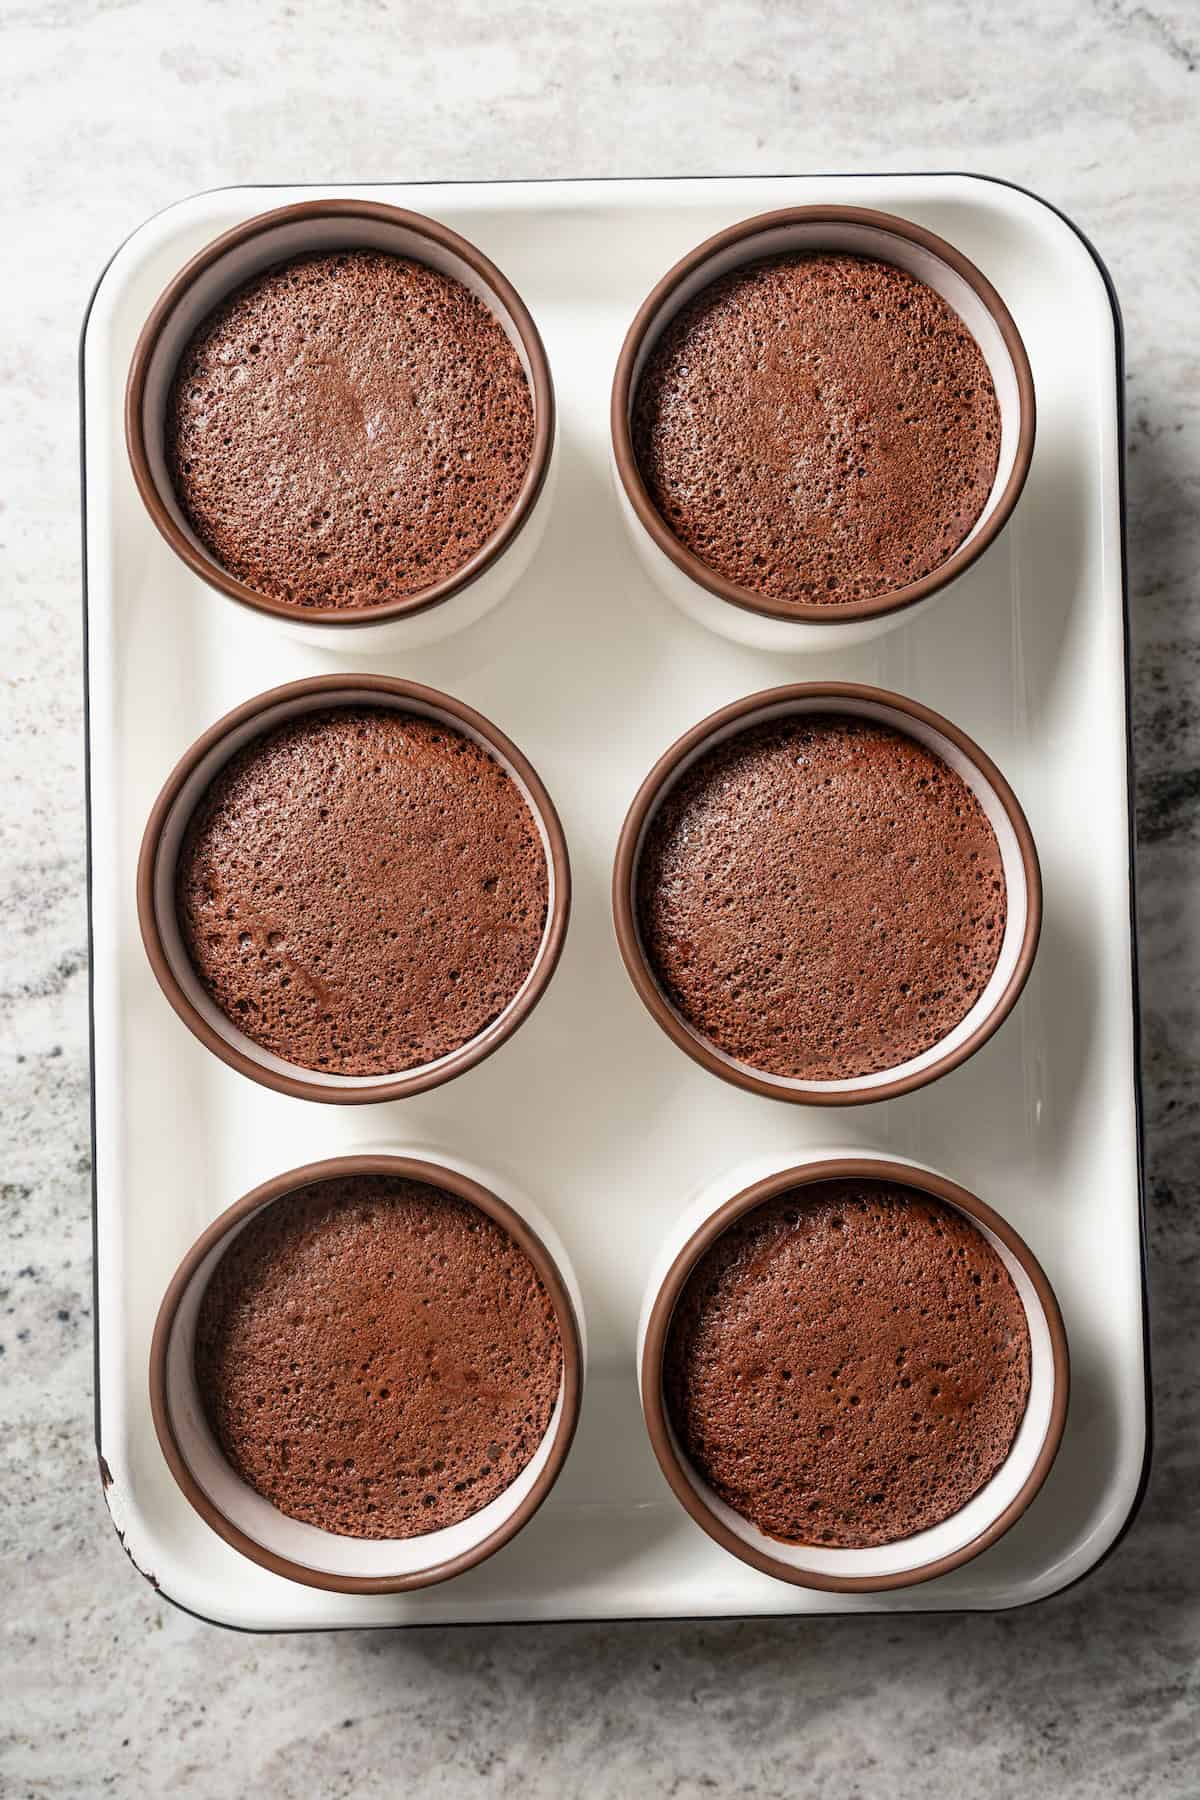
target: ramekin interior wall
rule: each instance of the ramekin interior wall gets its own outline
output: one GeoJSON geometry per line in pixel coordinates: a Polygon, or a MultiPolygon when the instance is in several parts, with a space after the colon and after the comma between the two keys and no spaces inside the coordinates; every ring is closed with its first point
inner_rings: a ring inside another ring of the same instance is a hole
{"type": "MultiPolygon", "coordinates": [[[[183,784],[161,832],[154,874],[154,905],[163,948],[175,980],[207,1024],[229,1044],[264,1068],[297,1077],[315,1086],[383,1086],[396,1080],[399,1072],[371,1075],[339,1075],[290,1063],[253,1041],[222,1013],[204,990],[184,946],[178,923],[175,899],[175,878],[179,851],[191,814],[220,769],[247,743],[300,716],[344,705],[382,706],[435,719],[476,742],[504,767],[523,797],[536,824],[545,856],[549,886],[546,928],[534,962],[522,986],[499,1015],[485,1028],[488,1037],[497,1031],[536,975],[547,952],[555,902],[555,868],[545,824],[537,804],[519,773],[490,742],[462,720],[419,701],[378,690],[355,690],[351,682],[344,691],[314,693],[283,701],[237,726],[209,750],[183,784]]],[[[436,1069],[460,1053],[455,1051],[423,1068],[436,1069]]]]}
{"type": "MultiPolygon", "coordinates": [[[[258,1208],[215,1245],[197,1269],[177,1310],[167,1352],[167,1394],[173,1427],[183,1460],[211,1502],[230,1522],[268,1552],[315,1571],[360,1579],[410,1575],[456,1558],[478,1546],[509,1518],[533,1487],[548,1460],[564,1407],[562,1386],[549,1424],[534,1456],[510,1486],[480,1510],[458,1524],[412,1538],[367,1540],[344,1537],[286,1516],[239,1478],[225,1458],[208,1426],[196,1383],[193,1358],[196,1322],[206,1286],[218,1262],[239,1234],[264,1209],[258,1208]]],[[[266,1205],[287,1204],[285,1198],[266,1205]]]]}
{"type": "Polygon", "coordinates": [[[1054,1359],[1049,1326],[1039,1296],[1021,1262],[979,1219],[966,1215],[998,1254],[1013,1281],[1026,1312],[1031,1341],[1031,1383],[1027,1406],[1008,1457],[988,1483],[959,1511],[937,1525],[894,1543],[861,1549],[830,1548],[816,1544],[793,1545],[768,1536],[722,1501],[698,1474],[679,1445],[667,1415],[667,1428],[685,1477],[706,1506],[740,1541],[790,1567],[843,1578],[885,1577],[920,1568],[957,1552],[987,1530],[1015,1499],[1031,1475],[1050,1428],[1054,1396],[1054,1359]]]}
{"type": "MultiPolygon", "coordinates": [[[[752,1073],[785,1091],[845,1092],[879,1087],[932,1066],[967,1040],[994,1009],[1012,977],[1020,955],[1027,922],[1029,897],[1021,849],[1008,813],[998,793],[975,762],[940,732],[908,713],[875,702],[821,694],[781,701],[726,723],[692,750],[676,768],[646,817],[633,858],[631,903],[635,926],[637,921],[637,873],[644,841],[659,807],[688,769],[715,746],[759,724],[776,719],[817,713],[864,717],[885,724],[921,742],[951,767],[973,791],[997,836],[1007,891],[1007,919],[999,957],[987,984],[968,1013],[948,1035],[910,1061],[865,1076],[826,1081],[815,1081],[771,1075],[756,1069],[752,1073]]],[[[713,1055],[733,1068],[748,1068],[704,1038],[713,1055]]],[[[686,1031],[693,1029],[671,1008],[686,1031]]]]}
{"type": "Polygon", "coordinates": [[[630,412],[633,408],[642,371],[659,337],[679,311],[704,288],[732,270],[765,257],[799,251],[842,251],[889,261],[932,287],[955,311],[977,341],[995,385],[1001,420],[1001,436],[996,474],[984,508],[963,543],[969,543],[996,509],[1014,467],[1020,430],[1020,404],[1016,368],[995,319],[973,287],[942,258],[916,241],[873,225],[849,221],[815,220],[780,224],[727,245],[712,254],[673,289],[647,327],[636,355],[630,387],[630,412]]]}
{"type": "Polygon", "coordinates": [[[440,242],[396,221],[349,215],[287,221],[266,229],[230,249],[198,275],[165,320],[149,363],[143,398],[143,426],[150,471],[161,498],[175,523],[202,556],[214,563],[212,553],[197,539],[178,502],[166,463],[164,433],[167,397],[178,361],[195,330],[229,293],[275,264],[306,253],[373,248],[417,260],[461,282],[490,308],[515,348],[532,390],[533,374],[520,333],[498,295],[468,263],[440,242]]]}

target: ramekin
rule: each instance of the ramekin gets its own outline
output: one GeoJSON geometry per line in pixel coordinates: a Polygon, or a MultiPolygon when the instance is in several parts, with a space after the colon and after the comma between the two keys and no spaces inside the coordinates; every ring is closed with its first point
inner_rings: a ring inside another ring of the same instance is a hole
{"type": "Polygon", "coordinates": [[[763,691],[734,702],[709,716],[678,739],[651,769],[634,798],[619,837],[613,871],[612,902],[617,942],[629,976],[651,1015],[676,1044],[704,1068],[739,1087],[772,1098],[810,1105],[852,1105],[889,1099],[929,1083],[961,1064],[994,1034],[1017,1001],[1033,963],[1040,931],[1042,907],[1040,867],[1032,834],[1017,798],[995,764],[966,734],[941,715],[900,694],[855,683],[803,683],[763,691]],[[699,757],[726,739],[760,723],[810,713],[830,713],[861,717],[903,732],[937,754],[972,790],[997,835],[1007,890],[1007,919],[996,968],[973,1007],[952,1031],[920,1055],[894,1067],[858,1077],[817,1081],[773,1075],[729,1056],[684,1020],[662,991],[644,949],[638,924],[636,888],[639,858],[653,814],[678,780],[699,757]]]}
{"type": "Polygon", "coordinates": [[[435,1155],[353,1155],[311,1164],[279,1175],[242,1197],[202,1233],[182,1260],[163,1297],[152,1338],[149,1368],[150,1409],[161,1450],[180,1489],[206,1524],[243,1555],[277,1575],[327,1591],[356,1594],[392,1593],[429,1586],[456,1576],[492,1555],[527,1523],[549,1494],[567,1457],[579,1418],[586,1356],[582,1300],[574,1271],[556,1232],[531,1200],[470,1164],[440,1151],[435,1155]],[[382,1175],[426,1182],[459,1196],[496,1221],[528,1255],[552,1300],[562,1340],[563,1370],[558,1399],[548,1428],[533,1458],[505,1491],[462,1523],[407,1539],[371,1540],[344,1537],[287,1517],[241,1479],[226,1460],[205,1418],[194,1373],[194,1331],[202,1296],[220,1258],[238,1234],[265,1206],[287,1204],[287,1195],[312,1183],[358,1175],[382,1175]]]}
{"type": "Polygon", "coordinates": [[[940,237],[896,215],[856,207],[819,205],[786,209],[752,217],[709,238],[676,263],[649,294],[630,326],[617,363],[611,397],[611,448],[617,496],[637,555],[654,584],[690,618],[729,639],[758,649],[794,652],[839,650],[884,632],[941,594],[982,556],[1012,515],[1028,473],[1034,444],[1036,407],[1030,363],[1017,327],[998,292],[965,256],[940,237]],[[788,602],[742,587],[709,567],[676,537],[654,504],[637,467],[630,422],[645,361],[667,325],[696,294],[729,271],[764,257],[798,251],[849,252],[891,262],[935,289],[959,316],[979,345],[995,385],[1002,423],[997,472],[982,514],[955,553],[925,577],[871,598],[833,605],[788,602]]]}
{"type": "Polygon", "coordinates": [[[528,567],[547,523],[556,432],[554,392],[547,358],[536,324],[512,284],[479,249],[439,222],[393,206],[350,198],[306,201],[256,216],[224,233],[192,258],[168,285],[153,308],[137,341],[128,377],[125,405],[126,441],[135,482],[155,526],[189,568],[225,596],[281,624],[306,641],[350,656],[374,649],[407,650],[433,643],[479,620],[504,598],[528,567]],[[260,593],[229,573],[196,537],[179,504],[166,463],[163,437],[167,397],[179,358],[197,328],[227,294],[271,266],[300,254],[365,248],[408,257],[460,281],[487,304],[515,348],[530,385],[534,414],[534,441],[528,469],[514,505],[496,532],[455,574],[416,592],[366,608],[301,607],[260,593]]]}
{"type": "Polygon", "coordinates": [[[191,746],[169,776],[152,809],[143,836],[137,872],[137,908],[143,942],[154,973],[168,1001],[195,1036],[228,1065],[265,1086],[298,1098],[344,1104],[382,1102],[410,1096],[454,1078],[496,1051],[526,1019],[546,990],[561,953],[570,913],[571,875],[565,836],[552,800],[529,760],[496,726],[463,702],[437,690],[408,681],[374,674],[323,675],[281,686],[250,699],[217,722],[191,746]],[[436,719],[480,744],[508,772],[530,809],[545,851],[549,885],[547,920],[538,953],[522,987],[486,1029],[451,1054],[406,1071],[373,1076],[335,1074],[288,1062],[254,1042],[224,1015],[205,992],[184,946],[175,909],[175,875],[179,850],[189,818],[220,769],[242,746],[295,718],[336,706],[383,706],[436,719]]]}
{"type": "Polygon", "coordinates": [[[646,1289],[639,1328],[638,1377],[645,1422],[659,1466],[679,1501],[699,1526],[727,1551],[764,1573],[794,1585],[838,1593],[882,1592],[921,1583],[961,1566],[995,1543],[1028,1508],[1048,1475],[1062,1439],[1069,1397],[1069,1357],[1065,1328],[1053,1288],[1027,1244],[1001,1216],[970,1192],[923,1164],[856,1151],[851,1153],[820,1152],[794,1162],[786,1157],[762,1158],[714,1181],[676,1223],[660,1251],[646,1289]],[[887,1545],[858,1549],[792,1544],[769,1537],[721,1500],[691,1464],[676,1439],[663,1398],[662,1371],[670,1320],[692,1269],[721,1234],[746,1213],[789,1189],[840,1178],[875,1179],[905,1184],[960,1210],[980,1230],[1009,1272],[1026,1313],[1031,1341],[1031,1384],[1028,1405],[1007,1458],[987,1484],[960,1511],[935,1526],[887,1545]]]}

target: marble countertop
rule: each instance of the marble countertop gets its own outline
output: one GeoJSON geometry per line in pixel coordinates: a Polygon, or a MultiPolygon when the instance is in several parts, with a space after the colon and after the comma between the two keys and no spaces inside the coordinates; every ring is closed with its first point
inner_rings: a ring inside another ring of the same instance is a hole
{"type": "Polygon", "coordinates": [[[5,1570],[0,1790],[14,1794],[499,1795],[953,1795],[1184,1796],[1197,1791],[1200,1583],[1193,1533],[1200,1467],[1194,1276],[1200,1251],[1200,932],[1194,896],[1200,865],[1200,409],[1194,260],[1186,245],[1200,206],[1200,21],[1193,6],[1064,0],[999,11],[976,0],[940,0],[875,19],[843,0],[809,14],[755,0],[708,9],[634,0],[584,14],[536,0],[470,0],[450,10],[355,0],[236,7],[231,0],[21,0],[5,9],[0,125],[6,280],[0,285],[2,670],[0,1104],[0,1554],[5,1570]],[[1124,1546],[1090,1581],[1037,1609],[995,1616],[434,1631],[259,1639],[219,1633],[160,1603],[131,1573],[99,1503],[89,1407],[92,1365],[75,342],[88,292],[111,249],[148,213],[193,190],[246,181],[824,170],[973,169],[1033,186],[1077,219],[1105,256],[1121,294],[1127,333],[1133,660],[1157,1450],[1149,1496],[1124,1546]]]}

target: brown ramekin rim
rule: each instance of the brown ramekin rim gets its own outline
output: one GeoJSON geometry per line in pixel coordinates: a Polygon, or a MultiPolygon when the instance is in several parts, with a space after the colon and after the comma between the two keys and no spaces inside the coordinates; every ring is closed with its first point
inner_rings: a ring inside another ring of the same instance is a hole
{"type": "Polygon", "coordinates": [[[1061,1444],[1069,1402],[1070,1360],[1064,1320],[1050,1281],[1026,1242],[1000,1214],[966,1189],[935,1172],[903,1162],[867,1157],[835,1157],[792,1167],[753,1182],[716,1208],[677,1252],[651,1305],[639,1361],[643,1413],[654,1454],[674,1494],[697,1524],[722,1547],[761,1572],[796,1586],[836,1593],[884,1592],[923,1583],[967,1563],[998,1540],[1027,1510],[1046,1479],[1061,1444]],[[734,1222],[765,1203],[793,1189],[835,1179],[876,1179],[908,1187],[950,1204],[984,1227],[1004,1244],[1026,1273],[1042,1307],[1051,1340],[1053,1380],[1050,1420],[1033,1468],[1016,1495],[989,1525],[959,1549],[909,1570],[875,1576],[839,1576],[795,1567],[745,1542],[707,1505],[689,1478],[669,1426],[662,1388],[662,1372],[671,1319],[690,1274],[704,1254],[734,1222]]]}
{"type": "Polygon", "coordinates": [[[182,1260],[163,1295],[153,1332],[149,1360],[149,1394],[152,1418],[159,1445],[176,1483],[202,1520],[235,1549],[270,1572],[323,1591],[356,1594],[398,1593],[441,1583],[482,1562],[509,1541],[538,1510],[557,1480],[577,1430],[583,1387],[582,1339],[573,1303],[561,1270],[539,1236],[516,1210],[476,1180],[438,1161],[401,1155],[355,1154],[308,1164],[271,1178],[236,1201],[201,1233],[182,1260]],[[562,1406],[549,1456],[527,1495],[509,1518],[476,1547],[422,1570],[396,1576],[358,1577],[331,1574],[281,1557],[252,1539],[226,1517],[192,1475],[176,1439],[167,1392],[167,1357],[176,1312],[198,1268],[217,1243],[252,1213],[305,1187],[324,1181],[362,1175],[382,1175],[423,1182],[443,1189],[472,1204],[500,1225],[528,1256],[551,1298],[560,1332],[563,1359],[562,1406]]]}
{"type": "Polygon", "coordinates": [[[949,242],[908,220],[882,211],[850,206],[816,205],[782,209],[754,216],[713,235],[685,255],[659,281],[633,318],[618,357],[611,394],[610,429],[614,461],[622,488],[638,520],[659,550],[686,576],[713,595],[747,611],[778,620],[828,626],[901,612],[947,587],[977,561],[998,536],[1015,510],[1030,468],[1036,431],[1036,402],[1031,366],[1021,335],[1002,297],[977,267],[949,242]],[[664,302],[678,286],[717,253],[748,238],[793,223],[861,224],[907,239],[942,260],[970,286],[991,315],[1013,363],[1019,396],[1018,440],[1013,468],[992,514],[969,541],[923,578],[871,598],[828,605],[780,600],[735,583],[707,565],[674,535],[652,500],[638,467],[630,426],[634,366],[646,334],[664,302]]]}
{"type": "Polygon", "coordinates": [[[528,523],[547,478],[554,444],[556,403],[548,359],[540,333],[526,305],[508,278],[472,243],[435,219],[380,202],[351,199],[323,199],[302,202],[259,214],[226,231],[191,258],[165,288],[147,318],[133,351],[125,393],[125,437],[133,477],[148,513],[164,539],[192,571],[228,598],[271,616],[296,622],[352,630],[416,615],[453,598],[490,569],[528,523]],[[191,542],[169,513],[152,473],[145,435],[144,394],[153,353],[171,313],[196,279],[228,252],[279,226],[313,220],[365,219],[396,225],[423,237],[461,259],[502,302],[517,329],[531,371],[535,435],[528,468],[516,501],[491,538],[455,573],[412,594],[363,608],[307,607],[265,595],[230,574],[191,542]]]}
{"type": "Polygon", "coordinates": [[[227,1065],[261,1084],[295,1098],[334,1104],[373,1104],[409,1097],[442,1084],[482,1062],[514,1034],[540,1001],[554,974],[562,952],[571,910],[571,870],[565,833],[551,797],[529,760],[497,726],[464,702],[441,691],[409,680],[369,673],[337,673],[306,678],[260,693],[227,713],[194,742],[172,770],[154,803],[143,834],[136,875],[136,897],[139,927],[150,966],[168,1002],[194,1035],[227,1065]],[[435,1065],[421,1065],[390,1080],[368,1085],[352,1076],[330,1086],[266,1066],[225,1039],[200,1013],[172,970],[161,934],[155,897],[156,869],[162,835],[179,793],[197,766],[221,740],[250,720],[291,701],[314,695],[328,695],[330,706],[354,704],[363,693],[422,704],[472,731],[522,778],[548,843],[552,893],[538,962],[507,1009],[482,1032],[435,1065]]]}
{"type": "Polygon", "coordinates": [[[1015,1006],[1033,965],[1042,926],[1042,888],[1039,859],[1030,826],[1012,788],[986,753],[956,725],[923,704],[895,692],[852,682],[811,682],[785,685],[761,691],[728,704],[696,724],[663,753],[639,787],[620,831],[613,867],[612,908],[618,946],[627,971],[644,1006],[676,1045],[711,1073],[750,1092],[791,1103],[821,1106],[870,1104],[895,1098],[932,1082],[962,1064],[992,1037],[1015,1006]],[[1021,944],[1012,974],[990,1011],[964,1041],[926,1067],[883,1083],[847,1089],[789,1088],[781,1080],[719,1055],[703,1036],[689,1027],[666,999],[642,948],[633,889],[638,853],[645,826],[679,765],[724,726],[780,705],[822,699],[859,701],[897,711],[943,735],[980,771],[999,798],[1017,839],[1026,886],[1026,918],[1021,944]]]}

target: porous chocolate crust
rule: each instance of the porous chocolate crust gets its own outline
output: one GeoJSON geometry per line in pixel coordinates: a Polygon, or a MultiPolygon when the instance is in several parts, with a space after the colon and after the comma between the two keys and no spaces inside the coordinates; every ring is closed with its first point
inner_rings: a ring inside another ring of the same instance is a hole
{"type": "Polygon", "coordinates": [[[1007,916],[1005,880],[997,837],[970,788],[946,763],[910,736],[865,719],[843,715],[805,714],[748,727],[701,756],[674,786],[652,816],[638,862],[636,900],[643,949],[662,991],[688,1025],[729,1056],[767,1074],[811,1081],[851,1079],[899,1066],[941,1041],[969,1012],[996,968],[1007,916]]]}
{"type": "Polygon", "coordinates": [[[1010,1451],[1028,1401],[1031,1353],[1027,1317],[1007,1269],[980,1231],[956,1209],[894,1182],[842,1178],[795,1189],[759,1206],[724,1232],[693,1269],[670,1324],[664,1361],[663,1394],[672,1426],[687,1458],[723,1501],[770,1536],[791,1542],[853,1549],[891,1543],[938,1524],[960,1510],[993,1476],[1010,1451]]]}
{"type": "Polygon", "coordinates": [[[830,606],[869,599],[917,581],[943,564],[965,540],[987,501],[998,465],[1001,415],[983,354],[962,321],[933,289],[891,263],[841,252],[775,256],[735,269],[703,289],[671,321],[652,350],[637,385],[631,421],[634,455],[651,500],[676,538],[717,575],[774,600],[830,606]]]}
{"type": "Polygon", "coordinates": [[[521,989],[537,957],[547,922],[550,875],[533,813],[508,773],[477,742],[440,721],[384,707],[342,706],[305,715],[244,745],[207,788],[187,825],[176,866],[176,911],[185,947],[203,987],[220,1010],[255,1042],[299,1067],[346,1075],[382,1075],[424,1066],[461,1048],[484,1031],[521,989]]]}
{"type": "Polygon", "coordinates": [[[417,593],[455,574],[485,545],[514,506],[533,451],[533,401],[518,354],[491,310],[464,285],[424,264],[372,250],[301,256],[270,269],[231,294],[203,323],[180,358],[168,400],[164,441],[171,480],[193,531],[228,572],[261,594],[299,606],[356,610],[417,593]]]}
{"type": "Polygon", "coordinates": [[[225,1456],[240,1476],[284,1514],[328,1531],[357,1538],[407,1538],[458,1523],[501,1494],[528,1463],[548,1429],[562,1376],[562,1343],[552,1303],[527,1256],[496,1223],[462,1199],[420,1181],[362,1175],[315,1183],[267,1206],[237,1235],[217,1265],[200,1304],[195,1344],[195,1371],[207,1418],[225,1456]]]}

